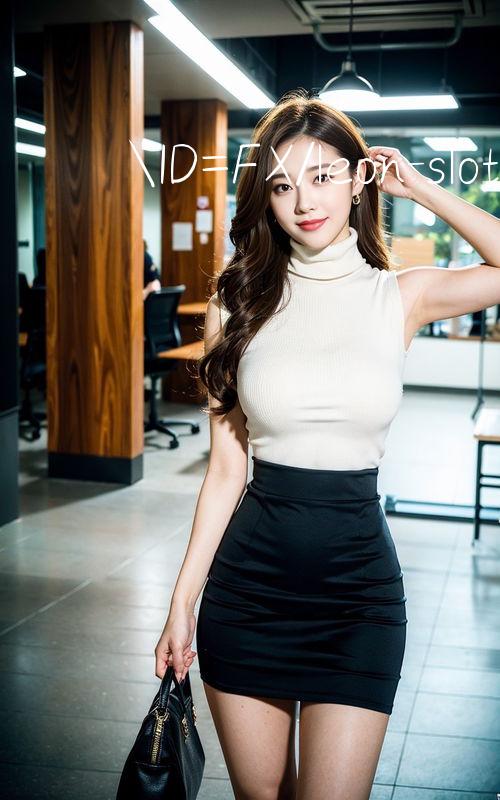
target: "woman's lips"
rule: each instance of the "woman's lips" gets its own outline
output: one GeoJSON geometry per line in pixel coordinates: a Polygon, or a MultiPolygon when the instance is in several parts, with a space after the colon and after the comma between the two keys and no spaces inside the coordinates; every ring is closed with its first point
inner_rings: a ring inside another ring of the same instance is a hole
{"type": "Polygon", "coordinates": [[[325,218],[318,221],[313,221],[305,223],[298,223],[300,228],[305,231],[314,231],[318,229],[323,225],[327,218],[325,218]]]}

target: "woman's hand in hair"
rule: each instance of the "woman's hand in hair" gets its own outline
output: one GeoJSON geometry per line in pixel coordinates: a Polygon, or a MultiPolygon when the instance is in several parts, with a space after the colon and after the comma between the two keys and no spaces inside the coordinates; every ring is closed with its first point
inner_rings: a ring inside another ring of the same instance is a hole
{"type": "Polygon", "coordinates": [[[377,182],[381,190],[394,196],[413,200],[420,186],[428,183],[427,179],[416,170],[409,161],[397,148],[382,146],[368,147],[370,157],[374,163],[377,171],[377,182]],[[384,164],[389,165],[383,171],[384,164]]]}

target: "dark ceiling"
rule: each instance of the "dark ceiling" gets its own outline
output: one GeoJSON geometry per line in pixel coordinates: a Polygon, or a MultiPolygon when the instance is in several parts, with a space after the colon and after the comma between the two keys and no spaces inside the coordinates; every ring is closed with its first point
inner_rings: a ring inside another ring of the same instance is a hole
{"type": "MultiPolygon", "coordinates": [[[[396,127],[421,125],[452,126],[500,126],[500,82],[497,55],[500,30],[500,3],[459,0],[455,2],[374,2],[354,1],[353,48],[357,71],[384,94],[437,92],[443,79],[452,87],[462,107],[458,110],[420,113],[408,112],[370,114],[358,112],[354,115],[361,125],[396,127]]],[[[251,3],[227,0],[180,0],[175,4],[204,32],[276,100],[293,87],[320,88],[339,71],[347,50],[349,3],[342,0],[300,2],[296,0],[255,0],[251,3]],[[325,46],[337,48],[332,53],[325,46]]],[[[228,104],[230,129],[251,129],[263,112],[248,110],[179,51],[146,20],[155,13],[141,0],[71,2],[22,0],[16,3],[16,63],[30,73],[16,82],[18,113],[35,118],[43,116],[43,29],[46,25],[133,18],[145,33],[145,103],[147,127],[157,126],[161,99],[218,97],[228,104]]]]}

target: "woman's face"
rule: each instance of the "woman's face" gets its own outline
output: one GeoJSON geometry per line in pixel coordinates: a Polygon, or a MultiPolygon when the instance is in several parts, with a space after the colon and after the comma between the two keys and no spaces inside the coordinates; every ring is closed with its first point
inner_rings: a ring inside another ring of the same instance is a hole
{"type": "Polygon", "coordinates": [[[329,144],[307,136],[302,136],[288,140],[275,149],[282,165],[273,159],[273,170],[277,171],[269,180],[271,184],[270,208],[278,223],[293,239],[314,249],[322,249],[338,240],[346,238],[349,232],[349,217],[353,195],[362,192],[366,163],[360,165],[360,178],[354,172],[352,178],[346,161],[341,159],[340,153],[329,144]],[[299,225],[307,220],[325,220],[320,226],[305,228],[299,225]],[[283,166],[292,182],[285,177],[276,175],[283,172],[283,166]],[[302,170],[302,177],[299,186],[297,182],[302,170]],[[320,163],[324,168],[318,170],[320,163]]]}

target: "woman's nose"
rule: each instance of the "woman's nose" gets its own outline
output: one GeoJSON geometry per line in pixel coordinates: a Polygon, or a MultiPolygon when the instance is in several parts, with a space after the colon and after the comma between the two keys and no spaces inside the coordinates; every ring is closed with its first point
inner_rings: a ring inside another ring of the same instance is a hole
{"type": "Polygon", "coordinates": [[[315,209],[315,204],[312,198],[306,195],[306,193],[301,193],[299,188],[297,201],[296,208],[296,213],[306,213],[315,209]]]}

